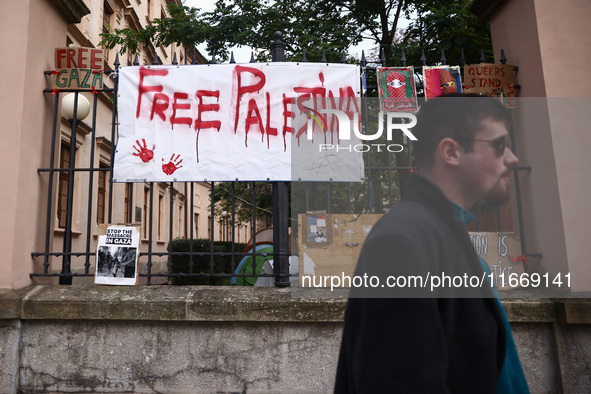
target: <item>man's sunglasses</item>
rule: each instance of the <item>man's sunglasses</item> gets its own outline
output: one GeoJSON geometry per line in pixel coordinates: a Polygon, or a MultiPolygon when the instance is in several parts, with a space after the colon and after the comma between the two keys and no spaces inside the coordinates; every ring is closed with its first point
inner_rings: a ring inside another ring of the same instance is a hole
{"type": "Polygon", "coordinates": [[[499,157],[503,156],[506,148],[510,148],[510,140],[508,135],[503,136],[492,140],[474,139],[454,139],[460,141],[466,141],[483,142],[492,144],[496,156],[499,157]]]}

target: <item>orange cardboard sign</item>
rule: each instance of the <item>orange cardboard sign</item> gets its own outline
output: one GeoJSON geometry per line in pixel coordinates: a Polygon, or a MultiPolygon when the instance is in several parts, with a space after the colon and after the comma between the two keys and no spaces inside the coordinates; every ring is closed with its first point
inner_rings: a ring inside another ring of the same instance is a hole
{"type": "Polygon", "coordinates": [[[503,93],[513,85],[514,73],[514,66],[502,64],[491,64],[482,63],[482,64],[464,65],[464,78],[463,85],[465,93],[489,94],[494,93],[503,93]]]}
{"type": "Polygon", "coordinates": [[[53,89],[67,89],[90,90],[103,88],[102,69],[104,62],[104,55],[102,49],[78,47],[70,47],[66,48],[56,48],[55,53],[55,78],[52,85],[53,89]]]}

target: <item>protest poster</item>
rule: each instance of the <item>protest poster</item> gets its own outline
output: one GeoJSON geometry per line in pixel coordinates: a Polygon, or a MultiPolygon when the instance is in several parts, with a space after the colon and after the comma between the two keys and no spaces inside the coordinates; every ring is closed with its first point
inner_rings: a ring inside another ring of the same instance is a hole
{"type": "Polygon", "coordinates": [[[100,235],[96,255],[96,265],[95,284],[120,285],[136,285],[138,280],[139,228],[134,226],[112,225],[107,227],[106,235],[100,235]]]}
{"type": "Polygon", "coordinates": [[[380,107],[382,111],[389,112],[416,112],[418,108],[416,88],[414,77],[414,67],[377,67],[378,90],[380,101],[380,107]]]}
{"type": "Polygon", "coordinates": [[[303,217],[304,223],[304,227],[306,230],[306,238],[305,242],[308,247],[323,247],[332,243],[332,230],[330,225],[331,221],[331,216],[326,214],[317,215],[311,214],[303,217]]]}
{"type": "Polygon", "coordinates": [[[508,108],[515,108],[514,65],[481,63],[482,64],[464,65],[464,72],[463,88],[465,93],[474,93],[488,96],[495,97],[508,108]]]}
{"type": "Polygon", "coordinates": [[[511,290],[520,288],[519,282],[511,281],[514,286],[510,286],[510,279],[512,274],[518,277],[524,273],[524,263],[525,259],[521,252],[521,243],[518,235],[512,232],[469,232],[469,236],[478,255],[486,262],[490,269],[493,281],[498,290],[511,290]]]}
{"type": "MultiPolygon", "coordinates": [[[[318,143],[344,140],[338,129],[334,127],[336,116],[323,113],[323,108],[344,112],[354,122],[354,113],[359,114],[360,79],[358,66],[348,64],[278,63],[245,64],[130,66],[121,68],[119,74],[118,121],[118,139],[114,162],[114,182],[229,181],[292,180],[292,162],[299,158],[312,142],[308,137],[308,120],[316,119],[321,126],[313,122],[314,150],[319,154],[318,143]]],[[[332,172],[321,177],[301,179],[308,180],[360,181],[363,176],[363,161],[361,152],[351,152],[342,163],[325,165],[332,172]]],[[[320,172],[308,171],[309,176],[315,176],[320,172]]],[[[314,162],[305,154],[305,162],[314,162]]]]}
{"type": "Polygon", "coordinates": [[[458,93],[462,93],[462,83],[459,66],[431,66],[433,67],[423,66],[423,75],[425,95],[425,100],[447,94],[458,93]]]}
{"type": "Polygon", "coordinates": [[[65,48],[55,48],[55,68],[52,72],[55,76],[52,82],[52,89],[65,89],[88,90],[103,89],[103,72],[104,56],[103,49],[78,47],[69,47],[65,48]]]}
{"type": "Polygon", "coordinates": [[[464,65],[464,76],[463,87],[465,93],[471,93],[484,94],[488,95],[493,94],[503,93],[513,84],[514,72],[514,66],[505,64],[495,64],[481,63],[483,64],[464,65]]]}

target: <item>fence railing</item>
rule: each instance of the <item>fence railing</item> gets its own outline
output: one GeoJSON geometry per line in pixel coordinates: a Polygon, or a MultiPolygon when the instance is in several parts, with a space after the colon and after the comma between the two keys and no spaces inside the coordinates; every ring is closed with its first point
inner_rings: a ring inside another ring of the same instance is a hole
{"type": "MultiPolygon", "coordinates": [[[[148,285],[164,281],[179,283],[186,279],[207,279],[226,284],[233,277],[246,278],[273,277],[275,286],[288,286],[290,282],[289,256],[296,251],[290,244],[290,227],[296,236],[296,214],[319,210],[328,213],[384,213],[402,197],[401,187],[413,170],[411,141],[403,140],[406,152],[394,153],[386,152],[378,158],[369,152],[364,154],[365,179],[362,183],[304,182],[250,182],[243,187],[250,195],[236,193],[238,182],[220,184],[213,182],[118,184],[112,183],[113,165],[117,135],[117,72],[120,65],[117,55],[113,70],[105,72],[113,79],[113,86],[96,91],[92,96],[92,125],[75,120],[78,107],[74,105],[74,119],[69,122],[70,133],[60,130],[63,123],[58,111],[62,93],[74,92],[76,98],[82,92],[77,90],[43,90],[54,98],[50,165],[37,171],[47,177],[47,210],[43,251],[31,253],[41,263],[31,277],[58,277],[60,284],[71,284],[74,277],[94,277],[97,234],[94,218],[98,215],[99,200],[103,199],[105,225],[114,222],[114,210],[125,223],[141,223],[145,236],[141,243],[139,259],[146,269],[138,274],[148,285]],[[237,229],[244,224],[252,235],[249,244],[258,245],[257,233],[268,215],[272,215],[273,274],[256,272],[257,258],[270,259],[270,252],[258,252],[255,246],[246,251],[237,236],[237,229]],[[208,193],[208,248],[197,250],[195,242],[188,242],[187,250],[174,250],[172,245],[175,238],[199,238],[195,216],[198,203],[195,199],[197,188],[208,193]],[[220,188],[230,194],[231,212],[219,212],[216,191],[220,188]],[[97,108],[110,102],[111,122],[98,123],[97,108]],[[272,190],[272,209],[262,208],[260,186],[272,190]],[[250,224],[240,219],[237,210],[238,199],[243,206],[251,207],[250,224]],[[235,273],[238,263],[250,256],[251,272],[235,273]],[[223,229],[224,248],[214,242],[219,229],[223,229]],[[168,201],[168,226],[163,223],[165,216],[163,204],[168,201]],[[180,271],[175,263],[181,258],[189,261],[180,271]],[[84,210],[87,218],[73,227],[74,215],[82,219],[84,210]],[[108,176],[108,187],[101,189],[100,181],[108,176]],[[139,195],[144,196],[139,206],[133,199],[139,195]],[[116,187],[124,199],[114,197],[116,187]],[[83,159],[76,158],[84,152],[83,159]]],[[[517,166],[514,170],[519,226],[523,255],[526,251],[518,172],[531,168],[517,166]]],[[[272,61],[285,61],[285,45],[277,32],[271,47],[272,61]]],[[[377,65],[387,65],[383,53],[378,63],[369,63],[363,54],[359,64],[362,76],[375,71],[377,65]]],[[[501,212],[497,207],[495,231],[501,231],[512,223],[503,223],[501,212]]],[[[376,95],[377,85],[365,85],[364,96],[376,95]]],[[[514,129],[510,127],[511,147],[515,150],[514,129]]],[[[400,60],[402,66],[406,66],[406,59],[403,51],[400,60]]],[[[416,88],[423,89],[420,77],[416,88]]],[[[503,53],[500,62],[507,63],[503,53]]],[[[139,65],[137,54],[133,64],[139,65]]],[[[52,71],[46,71],[46,76],[51,77],[52,71]]],[[[442,63],[447,62],[442,51],[442,63]]],[[[175,56],[171,64],[178,64],[175,56]]],[[[460,64],[466,63],[463,55],[460,64]]],[[[159,64],[156,56],[153,64],[159,64]]],[[[415,67],[417,75],[421,67],[415,67]]],[[[477,222],[477,231],[482,230],[477,222]]]]}

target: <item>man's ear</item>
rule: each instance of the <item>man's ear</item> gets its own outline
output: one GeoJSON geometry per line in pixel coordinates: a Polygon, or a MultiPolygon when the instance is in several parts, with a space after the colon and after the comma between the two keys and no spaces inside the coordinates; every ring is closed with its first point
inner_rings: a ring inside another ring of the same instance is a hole
{"type": "Polygon", "coordinates": [[[459,143],[451,138],[443,138],[439,143],[437,149],[437,153],[441,161],[446,164],[454,167],[459,165],[461,157],[464,152],[463,149],[459,143]]]}

